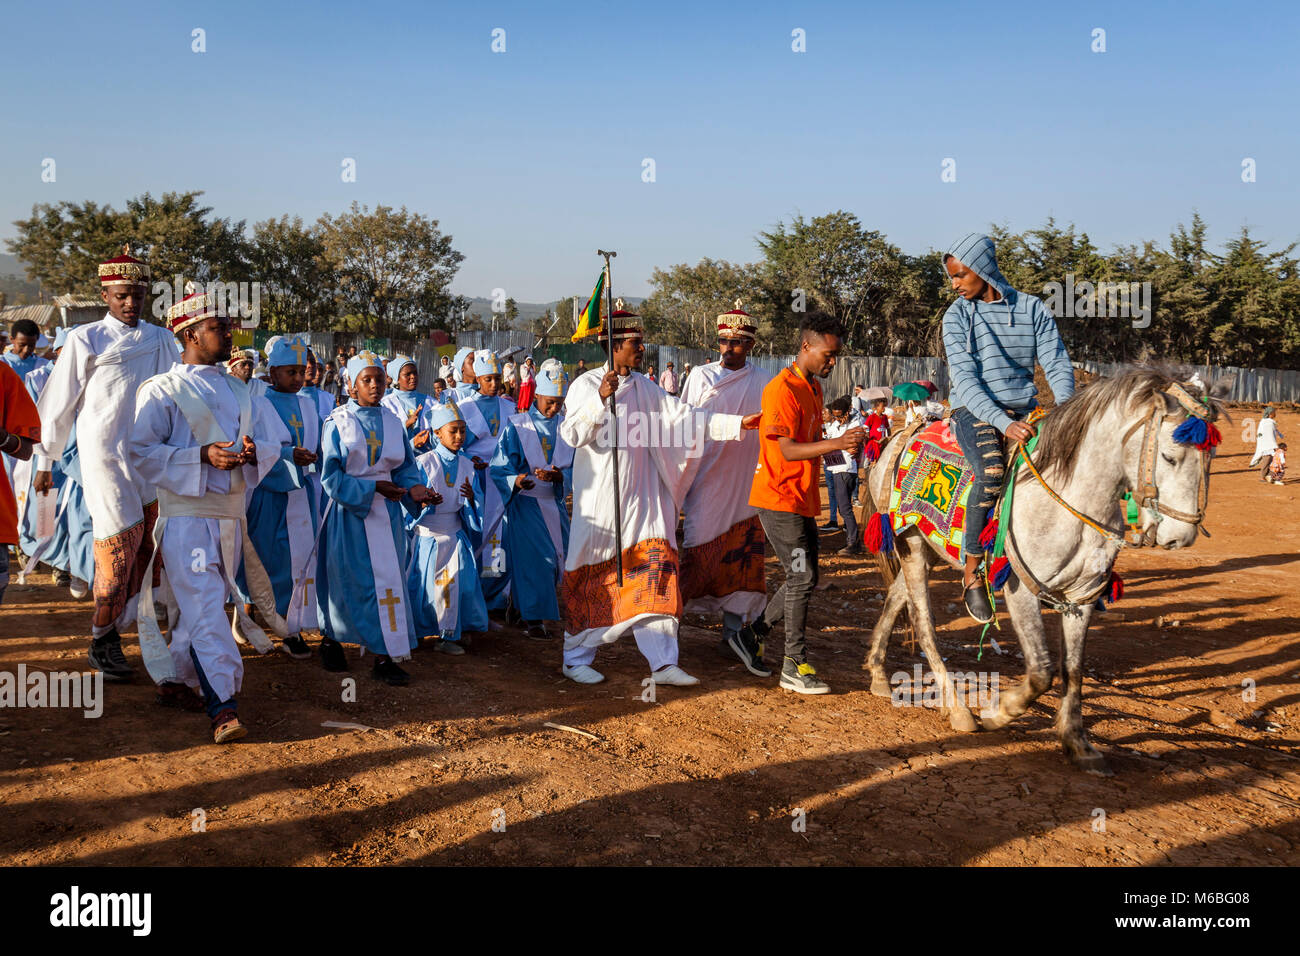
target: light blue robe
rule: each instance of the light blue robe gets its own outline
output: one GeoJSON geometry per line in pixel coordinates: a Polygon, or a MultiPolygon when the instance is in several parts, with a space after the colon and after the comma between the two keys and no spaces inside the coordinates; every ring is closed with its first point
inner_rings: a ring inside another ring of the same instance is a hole
{"type": "MultiPolygon", "coordinates": [[[[292,437],[292,443],[282,446],[280,458],[252,492],[246,512],[249,537],[271,582],[274,593],[277,613],[287,618],[295,582],[294,578],[293,543],[302,551],[304,560],[316,536],[321,508],[317,496],[317,485],[311,478],[315,468],[298,466],[293,461],[293,448],[304,447],[320,455],[320,422],[316,419],[308,423],[303,417],[303,404],[298,394],[267,389],[265,396],[292,437]],[[308,522],[290,521],[289,495],[299,489],[306,493],[308,522]],[[316,440],[308,444],[309,435],[316,440]]],[[[243,603],[253,603],[247,588],[242,560],[236,578],[243,603]]],[[[317,605],[316,588],[307,585],[304,596],[309,608],[317,605]]],[[[316,415],[315,400],[307,396],[311,414],[316,415]]],[[[314,626],[311,614],[303,627],[314,626]]],[[[318,607],[314,619],[319,622],[318,607]]]]}
{"type": "Polygon", "coordinates": [[[418,520],[412,523],[414,555],[408,582],[411,593],[417,630],[420,636],[440,636],[446,640],[459,640],[463,631],[487,631],[488,619],[474,555],[481,526],[480,510],[483,496],[475,488],[475,505],[471,506],[459,493],[460,479],[474,473],[473,463],[463,454],[452,452],[435,440],[435,449],[417,458],[428,485],[443,495],[443,503],[425,510],[418,520]],[[453,604],[443,590],[449,583],[443,574],[450,564],[454,572],[455,600],[453,604]]]}
{"type": "MultiPolygon", "coordinates": [[[[497,487],[488,490],[488,468],[478,472],[478,488],[484,525],[477,555],[484,598],[489,610],[504,610],[508,599],[510,556],[505,543],[506,523],[504,508],[506,498],[497,487]]],[[[487,397],[476,391],[474,397],[458,405],[465,419],[467,432],[462,452],[471,458],[476,456],[490,465],[504,427],[515,408],[509,399],[502,396],[487,397]]]]}
{"type": "Polygon", "coordinates": [[[560,416],[545,418],[534,407],[506,422],[488,472],[507,503],[503,537],[509,560],[510,600],[526,621],[560,620],[557,592],[563,573],[569,533],[569,518],[563,503],[572,474],[572,450],[566,444],[558,450],[563,457],[556,458],[560,416]],[[525,415],[537,434],[541,461],[530,460],[518,421],[525,415]],[[566,480],[558,485],[540,481],[532,474],[534,467],[550,467],[554,462],[560,466],[566,480]],[[560,533],[561,546],[557,553],[552,533],[542,509],[552,507],[551,518],[560,533]],[[534,488],[526,491],[515,487],[515,477],[521,473],[533,476],[534,488]],[[541,500],[545,492],[550,500],[541,500]]]}
{"type": "MultiPolygon", "coordinates": [[[[412,441],[418,433],[430,427],[430,416],[436,403],[432,397],[417,390],[404,391],[394,388],[383,397],[381,404],[395,414],[404,424],[412,409],[420,409],[415,424],[405,429],[408,441],[412,441]]],[[[417,456],[431,450],[431,445],[426,445],[419,449],[414,449],[417,456]]],[[[431,438],[432,444],[437,444],[436,439],[431,438]]]]}
{"type": "MultiPolygon", "coordinates": [[[[40,548],[37,560],[89,583],[93,581],[94,566],[92,525],[81,484],[81,475],[74,424],[62,457],[57,461],[49,462],[54,488],[57,492],[57,517],[54,534],[44,544],[34,538],[36,495],[28,495],[26,511],[20,521],[20,546],[30,557],[40,548]]],[[[27,374],[25,385],[34,402],[38,401],[53,368],[53,363],[44,363],[27,374]]],[[[37,468],[34,462],[33,479],[37,468]]]]}
{"type": "Polygon", "coordinates": [[[317,555],[317,590],[324,634],[341,643],[361,644],[374,653],[400,659],[418,644],[405,575],[408,552],[403,510],[419,513],[408,497],[400,503],[386,500],[375,491],[376,480],[390,480],[404,488],[425,483],[400,422],[383,406],[362,407],[353,399],[335,411],[322,429],[321,445],[322,485],[331,501],[323,521],[317,555]],[[372,555],[366,529],[367,518],[373,507],[386,508],[390,533],[376,547],[393,549],[381,555],[372,555]],[[353,414],[374,448],[361,441],[345,446],[340,415],[353,414]],[[385,598],[378,597],[374,566],[395,564],[400,574],[395,587],[385,588],[385,598]],[[396,615],[403,615],[408,646],[404,655],[397,644],[403,629],[396,615]],[[365,464],[359,470],[351,465],[359,459],[365,464]]]}

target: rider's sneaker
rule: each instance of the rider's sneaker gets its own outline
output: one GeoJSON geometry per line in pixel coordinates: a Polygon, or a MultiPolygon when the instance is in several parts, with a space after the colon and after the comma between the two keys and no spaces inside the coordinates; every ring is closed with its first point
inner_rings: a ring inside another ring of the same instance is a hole
{"type": "Polygon", "coordinates": [[[968,613],[977,623],[987,624],[993,620],[994,614],[993,609],[989,601],[988,594],[982,578],[977,578],[976,583],[964,591],[964,602],[968,613]]]}

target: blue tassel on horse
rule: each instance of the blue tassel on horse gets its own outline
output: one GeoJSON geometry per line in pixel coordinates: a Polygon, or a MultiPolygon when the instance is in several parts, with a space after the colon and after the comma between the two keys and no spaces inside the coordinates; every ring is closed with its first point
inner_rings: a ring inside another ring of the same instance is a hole
{"type": "Polygon", "coordinates": [[[891,553],[894,549],[894,536],[888,514],[884,512],[875,512],[866,523],[863,536],[864,546],[873,553],[891,553]]]}
{"type": "Polygon", "coordinates": [[[1175,441],[1181,444],[1199,446],[1207,440],[1209,424],[1205,420],[1190,415],[1180,424],[1175,429],[1172,436],[1175,441]]]}
{"type": "Polygon", "coordinates": [[[1001,590],[1009,577],[1012,570],[1008,559],[1004,556],[995,560],[992,565],[990,571],[990,582],[994,591],[1001,590]]]}

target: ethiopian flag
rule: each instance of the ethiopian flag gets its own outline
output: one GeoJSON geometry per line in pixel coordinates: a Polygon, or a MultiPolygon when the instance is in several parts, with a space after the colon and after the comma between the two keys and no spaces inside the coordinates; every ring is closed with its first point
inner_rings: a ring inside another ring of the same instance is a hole
{"type": "Polygon", "coordinates": [[[606,271],[602,270],[589,301],[580,314],[577,329],[571,339],[571,343],[594,334],[602,332],[602,324],[599,319],[601,298],[605,288],[606,276],[606,271]]]}

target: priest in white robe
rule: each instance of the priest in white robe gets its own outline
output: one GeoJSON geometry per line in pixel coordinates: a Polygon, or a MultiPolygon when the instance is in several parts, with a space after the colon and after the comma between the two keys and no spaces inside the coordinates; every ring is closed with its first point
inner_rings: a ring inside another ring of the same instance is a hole
{"type": "MultiPolygon", "coordinates": [[[[708,614],[721,613],[724,630],[721,649],[737,656],[750,672],[763,678],[771,674],[763,664],[761,642],[747,625],[764,612],[767,600],[764,568],[766,540],[756,509],[748,504],[748,495],[735,493],[751,484],[757,463],[759,438],[756,430],[745,433],[739,442],[713,443],[704,448],[697,473],[685,498],[681,585],[686,611],[708,614]]],[[[737,300],[736,308],[719,316],[717,326],[720,360],[699,366],[684,385],[682,402],[706,411],[743,415],[761,409],[762,391],[772,376],[747,360],[756,340],[756,325],[737,300]]]]}
{"type": "Polygon", "coordinates": [[[716,414],[695,410],[669,395],[638,371],[645,355],[642,334],[634,313],[624,311],[621,300],[607,322],[614,343],[612,363],[576,378],[568,393],[560,435],[573,449],[573,515],[562,589],[566,616],[563,673],[578,683],[598,683],[605,678],[592,667],[598,648],[631,631],[658,684],[691,686],[699,681],[678,667],[678,620],[682,608],[676,535],[677,515],[707,441],[737,441],[743,429],[756,427],[759,416],[716,414]],[[616,544],[615,501],[621,505],[622,554],[616,544]],[[609,396],[615,396],[618,426],[612,426],[609,396]],[[613,439],[617,439],[618,483],[614,481],[613,439]],[[616,560],[622,564],[622,585],[618,584],[616,560]]]}
{"type": "Polygon", "coordinates": [[[174,338],[167,330],[142,320],[150,268],[127,252],[100,265],[101,295],[110,310],[102,320],[72,329],[39,401],[43,441],[35,452],[48,462],[60,459],[75,426],[86,502],[94,528],[94,611],[89,662],[111,680],[130,680],[134,671],[122,653],[119,629],[135,620],[135,604],[129,599],[137,593],[152,551],[152,529],[157,510],[154,485],[136,471],[127,454],[127,440],[133,424],[137,390],[145,380],[172,367],[179,358],[174,338]]]}
{"type": "Polygon", "coordinates": [[[247,536],[245,496],[280,460],[283,432],[273,409],[219,364],[230,351],[230,323],[213,294],[194,293],[169,309],[169,323],[184,348],[181,364],[147,381],[140,389],[129,444],[130,460],[140,475],[157,487],[160,507],[154,537],[163,570],[158,591],[166,605],[170,642],[165,641],[155,620],[154,587],[147,579],[141,590],[138,613],[142,653],[148,671],[159,687],[159,703],[197,710],[200,688],[216,744],[232,741],[247,734],[237,715],[236,697],[242,684],[243,666],[237,636],[251,641],[263,654],[273,648],[265,633],[255,626],[239,601],[235,601],[235,622],[226,621],[225,604],[236,591],[235,575],[243,557],[249,588],[259,609],[281,638],[286,636],[285,622],[276,612],[275,592],[247,536]]]}

